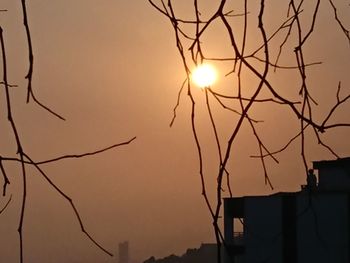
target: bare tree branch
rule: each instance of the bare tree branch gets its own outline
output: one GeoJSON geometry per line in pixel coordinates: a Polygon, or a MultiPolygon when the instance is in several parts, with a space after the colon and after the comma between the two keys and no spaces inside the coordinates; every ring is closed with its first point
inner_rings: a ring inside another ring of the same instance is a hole
{"type": "Polygon", "coordinates": [[[345,35],[348,40],[350,46],[350,35],[349,30],[345,28],[342,22],[339,18],[337,13],[337,9],[332,0],[329,0],[329,2],[331,5],[333,9],[334,13],[334,15],[335,19],[345,35]]]}
{"type": "Polygon", "coordinates": [[[27,39],[28,48],[29,56],[29,67],[27,75],[24,77],[28,80],[27,91],[27,102],[28,104],[31,97],[40,107],[41,107],[52,114],[53,115],[62,120],[66,119],[39,101],[36,97],[33,91],[32,86],[33,70],[34,60],[32,43],[30,29],[28,24],[27,11],[26,4],[26,0],[21,0],[22,5],[23,19],[23,24],[25,28],[27,39]]]}
{"type": "Polygon", "coordinates": [[[8,200],[4,206],[4,207],[0,209],[0,215],[4,212],[10,203],[12,199],[12,195],[11,194],[8,200]]]}
{"type": "Polygon", "coordinates": [[[180,104],[180,100],[181,94],[184,88],[186,83],[188,80],[187,78],[182,84],[180,89],[178,93],[177,100],[176,104],[173,110],[173,117],[170,123],[170,126],[171,128],[174,123],[177,115],[176,114],[177,108],[178,108],[180,104]]]}
{"type": "MultiPolygon", "coordinates": [[[[52,188],[54,188],[65,200],[69,202],[80,226],[81,230],[89,240],[105,253],[111,256],[114,256],[98,242],[92,236],[86,229],[77,208],[72,199],[61,190],[45,173],[39,166],[40,165],[56,162],[64,159],[81,158],[98,154],[130,143],[137,138],[136,137],[124,142],[116,144],[91,152],[80,154],[60,156],[52,159],[46,160],[36,163],[31,159],[29,155],[25,153],[22,146],[19,133],[12,114],[12,102],[10,92],[10,87],[16,87],[18,86],[8,84],[7,75],[7,66],[5,44],[2,27],[0,27],[0,39],[2,60],[3,78],[0,84],[4,86],[5,94],[5,101],[7,113],[7,118],[12,130],[12,134],[14,138],[17,148],[17,158],[12,158],[0,156],[0,169],[4,181],[3,186],[3,196],[5,196],[7,188],[10,182],[3,164],[3,161],[14,161],[19,162],[21,166],[22,184],[23,189],[20,210],[18,229],[17,229],[19,236],[19,244],[20,262],[24,263],[24,253],[23,228],[25,217],[27,194],[27,178],[26,165],[30,165],[35,167],[52,188]]],[[[55,116],[63,120],[65,119],[56,113],[36,99],[32,87],[33,65],[34,59],[30,32],[28,24],[25,0],[22,0],[23,21],[26,31],[29,56],[29,69],[26,78],[28,80],[27,93],[27,102],[28,104],[31,97],[36,104],[37,104],[48,111],[55,116]]],[[[7,207],[12,199],[12,194],[8,201],[0,211],[0,215],[7,207]]]]}
{"type": "MultiPolygon", "coordinates": [[[[305,46],[315,34],[315,30],[319,24],[319,17],[321,6],[324,2],[317,0],[311,4],[303,0],[299,1],[291,0],[285,1],[287,8],[286,16],[275,30],[264,25],[265,18],[268,14],[265,5],[269,4],[263,0],[259,0],[260,6],[257,14],[248,18],[249,10],[247,0],[239,1],[242,12],[238,10],[241,28],[234,27],[229,19],[232,12],[225,12],[226,7],[232,9],[233,3],[225,0],[218,1],[218,6],[212,13],[205,15],[210,19],[202,20],[199,8],[200,0],[193,0],[193,19],[189,20],[182,19],[179,14],[175,14],[171,0],[167,0],[167,5],[161,0],[159,6],[150,0],[152,6],[170,20],[175,34],[176,46],[184,66],[188,88],[188,96],[192,105],[191,116],[192,130],[199,158],[199,172],[201,180],[203,196],[213,219],[213,226],[217,243],[219,248],[224,240],[220,235],[220,229],[217,224],[220,217],[223,186],[223,176],[226,176],[226,182],[232,196],[229,184],[229,172],[227,168],[228,163],[237,153],[233,146],[242,130],[243,123],[247,120],[253,133],[253,137],[257,144],[259,154],[251,157],[260,159],[266,184],[272,187],[265,158],[271,158],[278,163],[277,154],[287,150],[293,142],[298,141],[300,149],[300,157],[307,173],[308,167],[308,160],[307,149],[309,142],[306,138],[311,130],[318,144],[334,156],[338,156],[335,150],[321,138],[321,134],[329,130],[337,128],[350,128],[350,123],[346,121],[341,121],[329,124],[330,120],[340,107],[344,106],[348,102],[350,95],[341,98],[339,83],[336,97],[337,101],[325,115],[321,122],[317,121],[314,117],[314,113],[317,109],[318,103],[313,97],[308,78],[311,66],[321,65],[322,62],[308,62],[305,46]],[[209,153],[217,159],[218,172],[217,177],[215,205],[211,205],[206,192],[205,181],[206,176],[203,167],[203,156],[202,143],[198,138],[198,131],[196,125],[196,101],[191,91],[189,63],[197,65],[206,62],[214,61],[218,63],[231,63],[232,69],[226,76],[234,74],[235,83],[231,87],[227,95],[214,91],[209,86],[205,91],[206,109],[209,115],[208,124],[215,134],[213,140],[217,149],[215,154],[209,153]],[[300,123],[293,136],[288,139],[286,145],[275,151],[270,151],[269,147],[263,142],[258,121],[251,118],[251,110],[264,103],[269,105],[273,104],[282,109],[288,109],[294,123],[300,123]],[[213,23],[224,28],[223,39],[229,43],[231,55],[222,56],[217,54],[206,56],[206,33],[213,23]],[[277,75],[277,69],[287,71],[298,72],[295,81],[301,99],[297,101],[283,94],[282,89],[274,84],[269,72],[272,67],[277,75]],[[235,117],[230,133],[226,142],[221,138],[218,124],[219,120],[215,118],[208,93],[221,105],[221,110],[228,110],[238,115],[238,121],[235,117]],[[250,35],[248,28],[249,22],[256,19],[258,24],[258,35],[250,35]],[[245,95],[246,85],[243,81],[243,75],[255,79],[255,86],[249,85],[249,96],[245,95]],[[288,65],[280,65],[279,61],[284,56],[295,56],[295,62],[288,65]],[[181,34],[184,24],[188,27],[192,26],[192,35],[181,34]],[[247,42],[252,46],[256,42],[256,48],[248,47],[254,51],[248,54],[247,42]],[[288,51],[289,46],[295,47],[288,51]],[[275,58],[270,54],[276,54],[275,58]],[[238,102],[240,108],[236,107],[238,102]]],[[[330,0],[335,18],[349,41],[349,32],[339,18],[334,3],[330,0]]],[[[174,112],[180,105],[179,94],[174,112]]],[[[220,249],[218,249],[218,263],[220,259],[220,249]]]]}
{"type": "Polygon", "coordinates": [[[65,159],[79,158],[96,155],[116,148],[122,146],[130,144],[130,143],[136,139],[136,137],[133,137],[127,141],[115,144],[95,151],[83,153],[81,154],[75,154],[67,155],[56,157],[52,159],[40,161],[35,163],[35,164],[39,165],[46,164],[59,161],[65,159]]]}
{"type": "Polygon", "coordinates": [[[28,155],[24,155],[30,162],[40,173],[43,177],[49,184],[52,187],[67,201],[68,201],[79,223],[81,230],[90,240],[92,242],[100,249],[104,252],[110,256],[114,255],[106,249],[101,245],[87,232],[83,223],[80,215],[72,199],[59,188],[46,174],[28,155]]]}
{"type": "MultiPolygon", "coordinates": [[[[66,159],[75,159],[82,158],[99,154],[107,151],[112,150],[121,146],[127,145],[129,144],[137,138],[135,136],[127,141],[119,143],[100,149],[95,151],[78,154],[68,154],[56,157],[51,159],[39,161],[34,164],[39,165],[47,164],[59,161],[66,159]]],[[[20,159],[16,158],[6,157],[2,157],[2,160],[9,161],[21,161],[20,159]]],[[[34,163],[24,160],[25,165],[26,164],[32,164],[34,163]]]]}
{"type": "Polygon", "coordinates": [[[12,130],[17,146],[17,153],[20,157],[20,160],[22,172],[22,179],[23,187],[22,200],[20,216],[20,220],[18,228],[19,237],[20,241],[20,262],[23,263],[23,226],[24,216],[26,205],[26,201],[27,195],[26,197],[27,187],[27,178],[24,160],[24,154],[19,135],[14,121],[12,115],[11,106],[11,102],[8,83],[7,78],[7,69],[6,56],[4,40],[3,35],[3,30],[0,25],[0,40],[2,53],[3,67],[3,80],[5,88],[7,112],[8,120],[11,126],[12,130]]]}
{"type": "Polygon", "coordinates": [[[8,184],[9,186],[10,182],[7,175],[3,165],[3,161],[2,163],[3,160],[1,156],[0,158],[0,169],[3,176],[4,181],[3,188],[3,196],[6,196],[6,192],[7,186],[8,184]]]}

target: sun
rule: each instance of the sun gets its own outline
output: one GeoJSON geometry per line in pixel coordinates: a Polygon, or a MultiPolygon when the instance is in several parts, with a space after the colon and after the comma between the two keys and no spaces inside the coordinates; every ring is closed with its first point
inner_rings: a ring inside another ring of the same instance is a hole
{"type": "Polygon", "coordinates": [[[201,64],[194,69],[192,73],[192,81],[198,86],[202,88],[207,88],[211,86],[215,82],[217,78],[217,74],[215,69],[212,65],[208,64],[201,64]]]}

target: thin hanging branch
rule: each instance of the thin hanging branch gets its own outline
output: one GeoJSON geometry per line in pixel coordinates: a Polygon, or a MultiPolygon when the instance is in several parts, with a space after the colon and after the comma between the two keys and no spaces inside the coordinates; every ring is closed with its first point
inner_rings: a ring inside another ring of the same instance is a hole
{"type": "Polygon", "coordinates": [[[7,78],[7,69],[6,54],[2,28],[0,25],[0,39],[2,55],[3,67],[3,81],[5,88],[6,100],[7,114],[8,122],[10,123],[12,130],[17,146],[17,153],[19,156],[21,165],[22,181],[23,186],[22,199],[19,224],[18,227],[19,238],[20,240],[20,262],[22,263],[24,262],[23,253],[24,250],[23,245],[23,226],[26,204],[27,195],[26,197],[27,189],[27,176],[25,166],[24,158],[24,154],[19,135],[12,114],[11,102],[9,88],[7,78]]]}
{"type": "Polygon", "coordinates": [[[3,160],[1,156],[0,158],[0,170],[3,176],[4,183],[3,184],[3,196],[6,196],[6,193],[7,187],[10,183],[9,179],[6,173],[6,171],[3,165],[3,160]]]}
{"type": "Polygon", "coordinates": [[[337,9],[332,0],[329,0],[329,2],[331,5],[333,9],[334,13],[334,17],[340,27],[347,39],[350,46],[350,34],[348,29],[346,28],[345,27],[342,22],[339,18],[338,16],[337,9]]]}
{"type": "Polygon", "coordinates": [[[29,65],[28,74],[24,77],[28,80],[27,89],[27,103],[29,103],[30,99],[30,98],[41,107],[53,115],[62,120],[66,119],[60,115],[38,100],[35,95],[33,91],[32,84],[33,75],[34,59],[33,51],[32,42],[29,24],[28,23],[27,13],[26,0],[21,0],[23,16],[23,25],[24,25],[27,38],[28,50],[29,59],[28,57],[29,65]]]}
{"type": "Polygon", "coordinates": [[[47,181],[49,185],[55,189],[59,194],[61,196],[67,201],[68,201],[79,223],[81,230],[90,240],[92,242],[102,251],[110,256],[114,255],[106,249],[101,245],[87,232],[80,215],[72,199],[59,188],[46,174],[28,155],[24,155],[34,167],[39,171],[43,178],[47,181]]]}
{"type": "Polygon", "coordinates": [[[12,196],[11,194],[8,200],[4,206],[0,209],[0,215],[4,212],[9,205],[12,200],[12,196]]]}
{"type": "MultiPolygon", "coordinates": [[[[10,125],[17,148],[17,157],[8,157],[0,156],[0,169],[4,183],[2,187],[2,195],[6,196],[7,192],[7,188],[10,183],[3,161],[15,161],[19,163],[21,167],[22,189],[18,228],[17,230],[19,235],[19,246],[20,262],[24,263],[25,258],[24,255],[23,228],[25,220],[27,197],[27,172],[26,167],[27,165],[34,166],[51,187],[57,191],[59,195],[69,202],[80,226],[81,230],[88,239],[102,251],[108,255],[113,257],[113,254],[103,247],[86,229],[76,206],[72,199],[61,189],[56,185],[42,169],[39,165],[42,165],[51,163],[66,159],[76,159],[103,153],[121,146],[129,144],[137,138],[134,137],[125,142],[119,143],[91,152],[79,154],[64,155],[55,158],[42,161],[36,163],[31,158],[24,150],[22,146],[20,134],[16,125],[12,112],[12,104],[10,88],[17,87],[17,85],[11,85],[8,83],[7,62],[5,44],[2,27],[0,25],[0,42],[1,48],[3,76],[0,85],[4,85],[5,97],[5,102],[7,113],[7,119],[10,125]]],[[[22,7],[28,45],[29,57],[29,69],[26,78],[28,80],[27,93],[27,103],[29,103],[31,97],[35,103],[36,103],[60,119],[64,120],[65,119],[44,105],[36,99],[32,87],[33,65],[33,52],[30,32],[27,19],[25,0],[22,0],[22,7]]],[[[0,211],[0,215],[8,207],[12,199],[12,194],[5,205],[0,211]]]]}
{"type": "Polygon", "coordinates": [[[176,104],[173,110],[173,117],[171,121],[169,126],[172,127],[174,123],[177,116],[177,108],[179,107],[180,103],[181,94],[185,86],[187,81],[189,80],[187,79],[186,79],[181,86],[181,87],[178,93],[177,100],[176,104]]]}
{"type": "Polygon", "coordinates": [[[34,59],[33,52],[32,43],[29,25],[28,26],[27,11],[26,4],[26,0],[21,0],[23,16],[23,22],[25,29],[27,38],[28,50],[29,59],[28,57],[29,65],[29,67],[27,75],[24,77],[28,80],[27,93],[27,103],[29,102],[30,96],[31,94],[32,96],[32,83],[33,69],[34,59]]]}

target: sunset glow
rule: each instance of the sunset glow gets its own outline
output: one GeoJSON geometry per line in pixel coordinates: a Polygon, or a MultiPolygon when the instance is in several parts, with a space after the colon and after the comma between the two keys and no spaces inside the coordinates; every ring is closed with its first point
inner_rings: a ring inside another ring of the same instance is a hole
{"type": "Polygon", "coordinates": [[[211,86],[215,82],[217,78],[217,74],[215,68],[209,64],[202,64],[193,70],[192,77],[192,81],[198,86],[202,88],[206,88],[211,86]]]}

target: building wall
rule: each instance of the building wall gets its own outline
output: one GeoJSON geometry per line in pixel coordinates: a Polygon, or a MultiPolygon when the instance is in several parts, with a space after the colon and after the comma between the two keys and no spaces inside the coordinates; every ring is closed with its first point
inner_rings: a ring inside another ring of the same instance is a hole
{"type": "Polygon", "coordinates": [[[350,184],[349,167],[344,165],[345,166],[335,167],[323,167],[323,168],[319,170],[319,189],[324,190],[333,190],[331,191],[338,190],[350,190],[350,184]]]}
{"type": "Polygon", "coordinates": [[[303,191],[294,193],[280,193],[269,196],[264,196],[233,198],[225,201],[225,238],[228,237],[229,243],[236,243],[232,239],[233,230],[232,223],[232,218],[244,218],[244,237],[243,244],[245,249],[243,257],[245,263],[259,263],[263,262],[270,263],[307,263],[311,262],[324,263],[341,263],[350,262],[350,157],[331,161],[324,161],[314,162],[314,167],[318,172],[319,185],[307,185],[303,191]]]}
{"type": "Polygon", "coordinates": [[[244,212],[245,216],[244,223],[245,226],[244,231],[244,240],[246,247],[245,258],[245,262],[249,263],[258,262],[283,262],[282,257],[282,218],[281,209],[282,203],[281,199],[274,196],[264,197],[265,198],[257,197],[247,197],[245,200],[245,208],[244,212]]]}
{"type": "Polygon", "coordinates": [[[349,215],[349,205],[350,195],[346,193],[318,193],[310,195],[308,191],[287,195],[282,194],[260,197],[246,197],[244,209],[244,243],[245,247],[244,262],[249,263],[267,262],[271,263],[288,262],[308,263],[311,262],[323,263],[338,262],[349,262],[349,257],[348,253],[350,246],[349,242],[350,234],[349,224],[350,220],[349,215]]]}
{"type": "Polygon", "coordinates": [[[304,263],[309,262],[315,262],[319,263],[326,262],[348,262],[348,246],[349,231],[348,226],[349,222],[348,213],[348,195],[344,193],[320,194],[311,197],[308,193],[298,195],[297,200],[297,240],[298,262],[304,263]]]}

